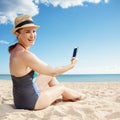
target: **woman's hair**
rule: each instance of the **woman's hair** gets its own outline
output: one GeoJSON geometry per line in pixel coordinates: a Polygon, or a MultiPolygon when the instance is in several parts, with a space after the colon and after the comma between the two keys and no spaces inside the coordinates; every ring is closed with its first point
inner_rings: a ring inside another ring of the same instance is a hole
{"type": "Polygon", "coordinates": [[[8,47],[9,54],[15,47],[16,47],[17,43],[14,44],[8,47]]]}
{"type": "MultiPolygon", "coordinates": [[[[17,43],[14,44],[8,47],[8,51],[9,53],[16,47],[17,43]]],[[[20,29],[19,28],[16,32],[20,33],[20,29]]],[[[18,38],[17,37],[17,39],[18,39],[18,38]]]]}

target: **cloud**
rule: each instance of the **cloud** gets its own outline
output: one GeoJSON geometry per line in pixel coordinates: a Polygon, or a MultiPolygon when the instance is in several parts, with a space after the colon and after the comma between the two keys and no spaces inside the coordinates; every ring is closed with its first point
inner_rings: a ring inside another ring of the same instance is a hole
{"type": "Polygon", "coordinates": [[[0,23],[4,24],[6,23],[13,22],[14,18],[19,14],[31,14],[29,15],[33,16],[39,13],[38,6],[32,1],[34,0],[11,0],[13,1],[7,0],[0,0],[0,23]]]}
{"type": "Polygon", "coordinates": [[[9,44],[9,42],[4,40],[0,40],[0,44],[9,44]]]}
{"type": "Polygon", "coordinates": [[[108,0],[104,0],[105,3],[108,3],[110,1],[108,0]]]}
{"type": "Polygon", "coordinates": [[[93,3],[97,4],[101,2],[109,3],[108,2],[110,1],[108,0],[36,0],[37,3],[41,3],[45,4],[49,6],[51,4],[55,7],[59,6],[63,8],[67,8],[77,6],[83,6],[84,4],[84,2],[93,3]]]}
{"type": "Polygon", "coordinates": [[[67,8],[77,6],[84,6],[84,2],[89,3],[93,3],[97,4],[101,2],[107,3],[110,1],[108,0],[11,0],[13,1],[7,0],[0,0],[0,24],[5,24],[13,22],[14,18],[19,14],[28,14],[32,16],[34,16],[38,14],[39,12],[39,4],[43,4],[48,5],[46,6],[53,5],[55,7],[59,6],[64,9],[67,8]]]}

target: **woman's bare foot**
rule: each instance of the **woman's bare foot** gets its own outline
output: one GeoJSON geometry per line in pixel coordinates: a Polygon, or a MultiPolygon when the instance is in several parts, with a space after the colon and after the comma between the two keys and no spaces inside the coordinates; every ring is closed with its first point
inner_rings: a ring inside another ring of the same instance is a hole
{"type": "Polygon", "coordinates": [[[63,101],[74,101],[81,100],[85,99],[85,95],[83,94],[81,94],[78,92],[69,88],[66,88],[65,92],[63,94],[63,101]]]}
{"type": "Polygon", "coordinates": [[[81,96],[71,99],[63,97],[63,99],[62,97],[63,101],[73,101],[74,102],[78,100],[83,100],[87,97],[83,94],[79,95],[81,96]]]}

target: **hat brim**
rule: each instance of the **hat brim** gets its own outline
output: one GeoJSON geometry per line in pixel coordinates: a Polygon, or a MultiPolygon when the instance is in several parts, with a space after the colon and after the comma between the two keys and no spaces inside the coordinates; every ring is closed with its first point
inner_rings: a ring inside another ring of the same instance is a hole
{"type": "Polygon", "coordinates": [[[24,25],[20,27],[18,27],[16,28],[11,31],[14,35],[15,33],[18,29],[24,28],[31,27],[32,27],[36,29],[40,28],[41,27],[33,24],[26,24],[28,25],[24,25]]]}

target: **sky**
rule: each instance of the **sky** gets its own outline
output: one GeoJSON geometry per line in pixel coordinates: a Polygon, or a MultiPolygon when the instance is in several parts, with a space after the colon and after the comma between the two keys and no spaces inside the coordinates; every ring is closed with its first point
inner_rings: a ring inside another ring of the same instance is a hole
{"type": "Polygon", "coordinates": [[[0,0],[0,74],[9,74],[9,59],[8,46],[9,46],[17,42],[16,36],[11,33],[12,28],[13,29],[14,25],[13,21],[16,16],[22,14],[27,14],[31,15],[36,25],[40,25],[40,29],[37,32],[37,38],[34,46],[29,49],[35,54],[42,60],[49,64],[49,65],[53,67],[57,67],[66,65],[70,64],[70,59],[71,61],[72,53],[75,46],[79,47],[78,54],[78,62],[76,66],[71,70],[64,74],[120,74],[120,12],[119,14],[120,8],[120,0],[0,0]]]}

